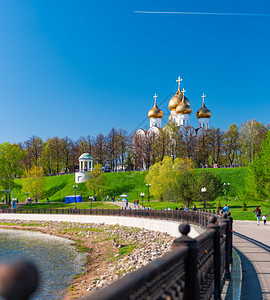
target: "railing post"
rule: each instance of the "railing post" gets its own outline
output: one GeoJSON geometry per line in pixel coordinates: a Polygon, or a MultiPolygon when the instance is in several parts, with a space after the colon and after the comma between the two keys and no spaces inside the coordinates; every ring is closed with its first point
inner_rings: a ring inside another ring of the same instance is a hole
{"type": "Polygon", "coordinates": [[[189,224],[180,224],[179,229],[179,230],[182,235],[181,237],[174,240],[173,244],[172,249],[174,249],[179,246],[186,245],[189,249],[189,251],[185,261],[185,276],[186,278],[184,291],[184,295],[183,299],[186,300],[195,300],[199,299],[198,279],[197,274],[197,242],[196,240],[189,237],[186,235],[190,232],[190,228],[189,224]]]}
{"type": "Polygon", "coordinates": [[[214,253],[213,257],[214,261],[214,299],[218,300],[221,299],[221,263],[220,244],[220,226],[216,224],[217,218],[213,215],[210,219],[210,224],[207,226],[207,230],[212,229],[215,231],[213,238],[213,245],[214,253]]]}
{"type": "Polygon", "coordinates": [[[0,277],[1,281],[0,290],[0,296],[2,296],[6,299],[15,299],[20,300],[29,299],[30,295],[35,291],[38,285],[39,281],[39,276],[37,268],[32,263],[24,261],[16,261],[16,262],[5,264],[0,264],[0,277]]]}
{"type": "Polygon", "coordinates": [[[225,260],[225,265],[226,279],[229,280],[230,280],[231,276],[230,275],[230,255],[231,249],[230,251],[231,245],[230,247],[231,242],[230,231],[230,221],[226,218],[228,217],[227,213],[224,213],[223,217],[222,222],[226,223],[225,232],[226,237],[225,240],[225,253],[226,251],[225,260]]]}
{"type": "Polygon", "coordinates": [[[228,218],[230,222],[229,224],[230,236],[230,261],[231,265],[233,263],[232,250],[232,240],[233,234],[232,236],[233,222],[233,217],[232,219],[231,214],[232,213],[228,212],[228,218]]]}

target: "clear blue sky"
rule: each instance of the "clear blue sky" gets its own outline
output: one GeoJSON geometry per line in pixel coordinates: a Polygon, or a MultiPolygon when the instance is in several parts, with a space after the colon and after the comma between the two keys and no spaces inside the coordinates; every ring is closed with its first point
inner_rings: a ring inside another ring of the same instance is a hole
{"type": "MultiPolygon", "coordinates": [[[[89,134],[95,136],[99,133],[107,134],[112,127],[126,129],[131,133],[147,116],[148,111],[153,105],[153,94],[157,93],[159,103],[177,88],[176,80],[179,75],[183,78],[182,85],[187,91],[186,96],[190,99],[192,108],[191,124],[197,126],[196,111],[201,107],[201,94],[206,93],[206,106],[212,111],[211,126],[227,129],[232,122],[239,125],[246,120],[256,119],[265,124],[269,122],[270,41],[269,37],[270,17],[244,16],[186,15],[135,14],[135,10],[217,12],[270,13],[270,3],[266,1],[155,1],[132,1],[48,0],[44,1],[34,0],[0,0],[0,99],[1,103],[0,132],[0,142],[16,142],[23,141],[35,134],[45,139],[52,136],[77,138],[89,134]]],[[[167,101],[161,108],[168,118],[167,101]]],[[[143,126],[148,127],[148,119],[143,126]]]]}

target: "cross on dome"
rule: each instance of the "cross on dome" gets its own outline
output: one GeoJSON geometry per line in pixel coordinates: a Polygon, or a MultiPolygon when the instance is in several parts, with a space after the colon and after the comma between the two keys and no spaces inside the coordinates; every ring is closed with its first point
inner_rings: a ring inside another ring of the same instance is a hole
{"type": "Polygon", "coordinates": [[[182,93],[184,97],[184,93],[187,91],[183,88],[182,93]]]}
{"type": "Polygon", "coordinates": [[[203,102],[204,104],[204,99],[206,96],[203,92],[203,95],[201,97],[203,98],[203,102]]]}
{"type": "Polygon", "coordinates": [[[156,94],[155,92],[155,95],[152,97],[155,98],[155,102],[156,104],[156,99],[158,96],[156,94]]]}
{"type": "Polygon", "coordinates": [[[178,87],[180,90],[180,84],[182,80],[180,77],[180,75],[176,81],[177,83],[178,81],[178,87]]]}

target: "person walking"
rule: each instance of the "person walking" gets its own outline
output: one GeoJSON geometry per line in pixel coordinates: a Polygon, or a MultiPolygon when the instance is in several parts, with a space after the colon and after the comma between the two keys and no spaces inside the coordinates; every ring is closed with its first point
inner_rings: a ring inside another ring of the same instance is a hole
{"type": "Polygon", "coordinates": [[[229,212],[229,208],[226,203],[225,205],[222,210],[224,211],[222,212],[229,212]]]}
{"type": "Polygon", "coordinates": [[[267,221],[266,223],[267,219],[266,214],[263,214],[262,219],[264,223],[264,225],[267,225],[267,221]]]}
{"type": "Polygon", "coordinates": [[[255,210],[252,212],[255,212],[255,216],[257,219],[257,225],[261,225],[260,224],[261,211],[259,207],[258,205],[255,210]]]}

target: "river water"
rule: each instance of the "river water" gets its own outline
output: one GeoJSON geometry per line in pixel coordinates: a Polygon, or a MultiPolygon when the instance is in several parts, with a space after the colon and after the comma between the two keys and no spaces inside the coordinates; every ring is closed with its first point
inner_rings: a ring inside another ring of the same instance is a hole
{"type": "Polygon", "coordinates": [[[0,229],[0,263],[14,260],[15,259],[27,259],[33,261],[39,269],[41,279],[38,289],[31,299],[61,299],[64,294],[65,289],[70,285],[74,276],[84,271],[85,261],[85,254],[78,253],[70,241],[66,239],[37,232],[31,231],[12,230],[6,229],[0,229]]]}

